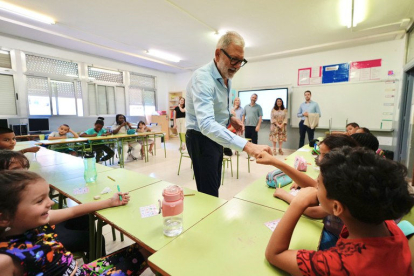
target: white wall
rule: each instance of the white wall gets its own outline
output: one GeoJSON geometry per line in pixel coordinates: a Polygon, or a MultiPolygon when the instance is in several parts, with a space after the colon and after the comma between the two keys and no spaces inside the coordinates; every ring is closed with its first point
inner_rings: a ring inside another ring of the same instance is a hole
{"type": "MultiPolygon", "coordinates": [[[[298,69],[309,67],[374,59],[382,59],[382,79],[386,79],[388,70],[394,70],[395,78],[402,79],[405,40],[396,40],[348,48],[340,49],[309,54],[266,61],[254,62],[250,62],[237,73],[233,81],[233,88],[239,90],[280,86],[297,86],[297,79],[298,69]]],[[[297,148],[299,141],[298,128],[291,128],[289,122],[288,127],[288,142],[283,146],[287,148],[297,148]]],[[[189,79],[190,75],[187,73],[183,74],[176,74],[169,85],[180,90],[184,90],[187,83],[183,83],[183,79],[189,79]]],[[[268,139],[269,131],[269,123],[265,121],[259,134],[259,143],[264,144],[271,144],[268,139]]],[[[324,136],[324,130],[317,130],[314,137],[324,136]]],[[[384,136],[393,136],[392,133],[375,133],[373,134],[384,136]]],[[[398,97],[401,95],[401,87],[398,92],[398,97]]],[[[292,111],[294,116],[297,111],[292,111]]],[[[397,115],[394,121],[398,120],[397,115]]],[[[307,87],[303,87],[304,92],[307,87]]],[[[396,110],[396,115],[400,111],[396,110]]],[[[241,103],[244,105],[249,103],[241,103]]],[[[265,110],[263,112],[271,112],[265,110]]]]}
{"type": "MultiPolygon", "coordinates": [[[[21,56],[25,53],[31,53],[58,59],[69,60],[79,63],[81,66],[85,64],[89,65],[93,64],[95,66],[112,69],[122,70],[155,76],[157,84],[157,89],[156,98],[158,110],[166,110],[168,106],[167,103],[169,77],[168,73],[141,67],[130,64],[95,56],[54,47],[49,45],[7,36],[0,34],[0,46],[11,49],[11,56],[15,72],[14,76],[15,82],[15,89],[19,96],[18,108],[19,110],[19,116],[11,121],[16,123],[18,117],[23,118],[28,118],[27,93],[26,82],[21,60],[21,56]]],[[[54,116],[50,118],[50,125],[53,130],[62,123],[77,121],[80,130],[86,127],[91,127],[97,116],[89,117],[78,117],[54,116]]],[[[112,123],[113,119],[111,115],[109,118],[107,124],[112,123]]],[[[143,118],[133,117],[131,120],[135,121],[143,118]]],[[[83,85],[84,90],[86,89],[86,85],[83,85]]],[[[87,106],[87,104],[84,100],[84,105],[87,106]]],[[[83,91],[85,100],[85,91],[83,91]]]]}

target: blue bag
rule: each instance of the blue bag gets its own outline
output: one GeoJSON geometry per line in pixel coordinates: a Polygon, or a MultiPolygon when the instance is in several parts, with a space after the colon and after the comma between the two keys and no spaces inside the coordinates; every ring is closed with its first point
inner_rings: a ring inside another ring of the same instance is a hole
{"type": "Polygon", "coordinates": [[[128,129],[127,132],[128,136],[129,135],[135,134],[135,129],[128,129]]]}
{"type": "Polygon", "coordinates": [[[281,188],[282,187],[283,187],[291,183],[292,183],[292,179],[282,171],[279,169],[277,169],[273,171],[268,173],[266,177],[266,182],[268,186],[274,188],[279,187],[279,183],[281,188]]]}

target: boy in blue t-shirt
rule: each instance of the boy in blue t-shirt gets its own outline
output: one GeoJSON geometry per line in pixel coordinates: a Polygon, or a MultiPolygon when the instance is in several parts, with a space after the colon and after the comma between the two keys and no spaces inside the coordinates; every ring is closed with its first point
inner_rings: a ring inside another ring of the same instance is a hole
{"type": "MultiPolygon", "coordinates": [[[[102,162],[111,159],[114,155],[114,151],[107,146],[107,145],[102,144],[100,145],[93,145],[92,150],[96,152],[96,162],[102,162]],[[106,155],[102,157],[103,153],[104,151],[106,155]]],[[[87,137],[106,136],[110,134],[108,133],[107,133],[106,129],[103,128],[104,124],[103,118],[99,117],[97,121],[95,123],[94,128],[91,128],[80,134],[81,137],[87,137]]]]}

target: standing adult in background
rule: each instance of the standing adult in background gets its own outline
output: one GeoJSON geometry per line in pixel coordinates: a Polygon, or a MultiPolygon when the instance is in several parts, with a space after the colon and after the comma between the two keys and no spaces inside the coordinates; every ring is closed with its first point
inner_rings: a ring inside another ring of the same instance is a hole
{"type": "Polygon", "coordinates": [[[187,88],[186,119],[186,142],[188,151],[194,166],[194,172],[198,191],[215,196],[217,196],[220,185],[223,155],[223,147],[228,147],[234,150],[245,151],[252,156],[256,156],[264,150],[270,153],[270,147],[251,143],[231,132],[226,128],[229,123],[239,132],[243,132],[243,126],[240,120],[230,114],[229,107],[229,96],[231,89],[231,80],[237,71],[248,62],[244,58],[244,40],[237,32],[228,32],[218,40],[215,52],[214,60],[194,72],[187,88]]]}
{"type": "MultiPolygon", "coordinates": [[[[245,125],[245,138],[250,138],[252,142],[252,143],[257,144],[258,138],[258,132],[259,132],[262,120],[263,112],[261,106],[257,104],[256,103],[258,96],[257,94],[252,94],[251,98],[251,102],[250,104],[245,106],[243,113],[242,123],[245,125]]],[[[252,162],[254,159],[254,157],[251,157],[252,162]]]]}
{"type": "Polygon", "coordinates": [[[239,97],[237,97],[234,99],[232,112],[234,112],[234,115],[237,119],[242,120],[242,118],[244,110],[241,106],[241,102],[239,97]]]}
{"type": "MultiPolygon", "coordinates": [[[[180,97],[179,101],[179,105],[174,108],[174,123],[173,128],[177,130],[178,134],[187,132],[186,131],[185,120],[186,111],[185,108],[185,98],[181,97],[180,97]]],[[[182,150],[185,150],[185,145],[183,143],[182,147],[182,150]]]]}
{"type": "Polygon", "coordinates": [[[305,102],[301,104],[298,111],[297,116],[301,118],[299,125],[300,138],[299,147],[299,148],[303,146],[304,146],[304,142],[306,133],[308,133],[308,137],[309,141],[313,140],[314,138],[314,129],[311,128],[303,124],[307,116],[308,118],[310,113],[311,114],[315,114],[315,113],[319,114],[320,118],[321,114],[318,103],[311,101],[311,91],[308,90],[304,92],[305,102]]]}
{"type": "Polygon", "coordinates": [[[282,144],[287,141],[287,133],[286,129],[287,121],[287,110],[284,106],[283,100],[281,98],[277,98],[276,100],[270,116],[271,120],[269,139],[273,144],[273,155],[277,155],[276,144],[279,143],[279,154],[283,156],[282,144]]]}

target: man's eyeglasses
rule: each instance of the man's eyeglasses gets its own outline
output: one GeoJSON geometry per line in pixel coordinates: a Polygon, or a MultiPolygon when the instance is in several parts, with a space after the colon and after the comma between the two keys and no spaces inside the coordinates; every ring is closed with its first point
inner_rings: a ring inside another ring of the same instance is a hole
{"type": "Polygon", "coordinates": [[[239,63],[240,63],[240,67],[243,67],[248,61],[245,59],[241,60],[231,57],[225,50],[221,49],[220,49],[230,60],[230,64],[234,66],[238,64],[239,63]]]}

